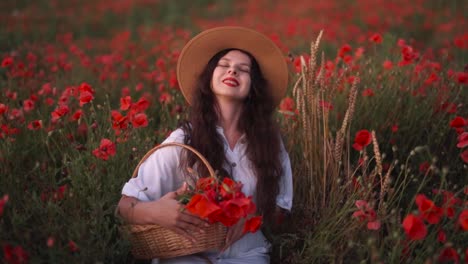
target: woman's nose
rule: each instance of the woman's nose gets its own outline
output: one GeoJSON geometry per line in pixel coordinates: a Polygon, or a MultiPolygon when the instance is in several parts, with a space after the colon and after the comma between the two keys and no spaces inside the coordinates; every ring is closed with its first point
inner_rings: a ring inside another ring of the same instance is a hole
{"type": "Polygon", "coordinates": [[[236,69],[234,67],[230,67],[228,70],[228,73],[231,74],[236,75],[237,73],[236,69]]]}

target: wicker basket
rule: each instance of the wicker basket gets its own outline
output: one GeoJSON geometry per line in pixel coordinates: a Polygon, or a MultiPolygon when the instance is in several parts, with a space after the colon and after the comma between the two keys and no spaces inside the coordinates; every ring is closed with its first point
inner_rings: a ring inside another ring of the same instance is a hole
{"type": "MultiPolygon", "coordinates": [[[[221,249],[224,245],[227,230],[225,226],[220,223],[215,223],[204,229],[205,233],[196,233],[197,243],[192,243],[186,238],[166,228],[156,225],[128,225],[122,226],[122,230],[127,234],[131,243],[131,250],[134,257],[138,259],[169,258],[193,254],[209,250],[217,249],[221,249]]],[[[152,153],[161,148],[169,146],[179,146],[191,151],[200,158],[200,159],[207,167],[211,177],[215,177],[215,173],[213,169],[206,159],[197,151],[191,147],[180,143],[165,143],[150,150],[141,160],[134,171],[132,177],[136,177],[139,167],[152,153]]]]}

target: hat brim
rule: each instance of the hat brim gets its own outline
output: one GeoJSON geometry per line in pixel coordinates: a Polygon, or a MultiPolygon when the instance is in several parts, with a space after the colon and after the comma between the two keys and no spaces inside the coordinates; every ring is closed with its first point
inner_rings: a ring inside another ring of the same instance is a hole
{"type": "Polygon", "coordinates": [[[274,105],[278,105],[281,100],[285,95],[288,83],[288,68],[286,60],[281,51],[274,42],[264,35],[256,31],[247,28],[227,26],[228,27],[218,27],[204,31],[191,39],[184,47],[179,56],[177,67],[177,74],[179,86],[185,98],[190,105],[192,101],[196,82],[209,61],[216,53],[226,49],[238,49],[243,50],[251,54],[256,60],[264,77],[267,80],[268,90],[274,101],[274,105]]]}

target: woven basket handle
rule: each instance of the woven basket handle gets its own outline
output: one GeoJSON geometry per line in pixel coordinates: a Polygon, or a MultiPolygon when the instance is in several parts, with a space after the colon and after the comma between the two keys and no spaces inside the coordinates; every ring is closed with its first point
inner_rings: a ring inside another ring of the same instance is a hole
{"type": "Polygon", "coordinates": [[[172,146],[178,146],[186,149],[189,150],[195,154],[204,164],[207,168],[211,177],[215,178],[215,174],[214,170],[204,156],[192,147],[181,143],[173,142],[169,142],[171,143],[167,143],[161,144],[153,148],[146,153],[140,161],[136,167],[132,175],[132,178],[137,176],[138,170],[141,164],[153,153],[157,150],[165,147],[172,146]]]}

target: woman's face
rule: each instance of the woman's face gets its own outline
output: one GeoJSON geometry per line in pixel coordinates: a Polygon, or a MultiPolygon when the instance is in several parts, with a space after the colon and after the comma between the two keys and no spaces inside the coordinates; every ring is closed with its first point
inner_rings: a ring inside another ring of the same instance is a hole
{"type": "Polygon", "coordinates": [[[218,99],[237,101],[243,101],[248,95],[250,91],[251,83],[250,73],[251,69],[251,61],[248,55],[238,50],[231,50],[219,60],[217,65],[214,70],[211,82],[213,92],[218,99]]]}

